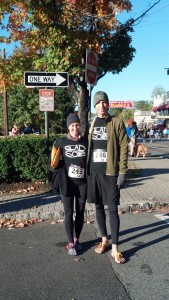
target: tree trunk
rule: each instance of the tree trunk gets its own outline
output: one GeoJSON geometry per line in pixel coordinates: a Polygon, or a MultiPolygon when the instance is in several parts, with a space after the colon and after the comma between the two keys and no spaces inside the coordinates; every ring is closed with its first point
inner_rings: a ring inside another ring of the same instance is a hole
{"type": "Polygon", "coordinates": [[[78,104],[78,114],[80,119],[81,125],[81,132],[82,136],[84,136],[88,134],[89,124],[88,118],[88,114],[89,108],[88,109],[89,96],[89,92],[87,88],[87,83],[83,81],[80,86],[80,94],[78,104]]]}

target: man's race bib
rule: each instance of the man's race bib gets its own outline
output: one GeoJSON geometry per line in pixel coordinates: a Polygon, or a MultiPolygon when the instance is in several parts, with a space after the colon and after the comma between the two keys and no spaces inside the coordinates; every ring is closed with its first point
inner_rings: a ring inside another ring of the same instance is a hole
{"type": "Polygon", "coordinates": [[[70,165],[69,168],[68,172],[68,176],[72,178],[84,178],[84,168],[83,168],[79,166],[74,165],[70,165]]]}
{"type": "Polygon", "coordinates": [[[93,152],[93,162],[107,162],[107,151],[104,149],[95,149],[93,152]]]}

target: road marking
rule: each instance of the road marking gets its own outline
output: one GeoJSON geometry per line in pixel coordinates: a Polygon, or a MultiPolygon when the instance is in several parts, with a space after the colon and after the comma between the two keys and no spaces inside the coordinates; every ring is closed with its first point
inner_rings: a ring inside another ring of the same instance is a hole
{"type": "Polygon", "coordinates": [[[168,224],[169,224],[169,215],[165,214],[155,214],[157,215],[153,215],[156,217],[168,224]]]}

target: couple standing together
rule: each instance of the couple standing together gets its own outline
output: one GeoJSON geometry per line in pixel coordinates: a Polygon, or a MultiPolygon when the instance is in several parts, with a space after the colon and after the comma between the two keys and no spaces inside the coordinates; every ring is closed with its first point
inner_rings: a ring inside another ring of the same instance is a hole
{"type": "Polygon", "coordinates": [[[77,255],[77,252],[83,248],[79,241],[80,235],[83,227],[86,198],[89,203],[95,203],[96,211],[96,219],[98,224],[102,239],[94,251],[99,254],[103,253],[110,247],[106,225],[106,218],[104,205],[108,206],[110,228],[111,232],[111,242],[112,246],[111,255],[116,263],[125,263],[124,258],[118,249],[119,227],[120,223],[119,221],[118,208],[120,197],[120,187],[124,185],[126,176],[128,155],[128,146],[125,126],[122,120],[117,117],[113,117],[108,113],[109,101],[107,94],[103,90],[95,93],[93,101],[93,105],[96,111],[96,116],[91,125],[88,140],[80,136],[80,122],[77,114],[70,114],[67,118],[67,124],[68,132],[67,136],[55,141],[54,146],[56,149],[60,149],[62,157],[62,171],[65,170],[64,177],[59,175],[60,181],[60,192],[63,202],[65,217],[65,228],[68,239],[68,243],[66,247],[69,255],[77,255]],[[75,221],[73,221],[74,204],[75,206],[75,221]]]}

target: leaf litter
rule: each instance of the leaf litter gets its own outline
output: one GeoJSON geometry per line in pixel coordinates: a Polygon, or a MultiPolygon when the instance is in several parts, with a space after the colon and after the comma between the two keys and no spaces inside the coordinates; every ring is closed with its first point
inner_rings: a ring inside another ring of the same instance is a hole
{"type": "Polygon", "coordinates": [[[43,221],[42,219],[21,220],[14,220],[0,219],[0,228],[8,228],[10,231],[10,229],[21,228],[27,227],[32,225],[36,223],[39,223],[43,221]]]}

